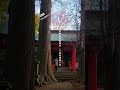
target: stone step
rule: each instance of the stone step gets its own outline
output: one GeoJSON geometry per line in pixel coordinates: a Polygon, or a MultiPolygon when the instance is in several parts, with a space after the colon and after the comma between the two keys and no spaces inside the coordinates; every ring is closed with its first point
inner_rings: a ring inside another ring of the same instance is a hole
{"type": "Polygon", "coordinates": [[[71,80],[75,79],[77,73],[76,72],[72,72],[68,71],[70,72],[54,72],[55,77],[59,80],[71,80]]]}
{"type": "Polygon", "coordinates": [[[57,70],[57,72],[62,72],[69,71],[69,68],[67,67],[58,67],[57,70]]]}

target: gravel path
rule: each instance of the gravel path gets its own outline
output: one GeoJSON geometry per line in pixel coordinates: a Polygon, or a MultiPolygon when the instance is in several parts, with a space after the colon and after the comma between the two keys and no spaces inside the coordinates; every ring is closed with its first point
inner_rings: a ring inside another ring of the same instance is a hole
{"type": "Polygon", "coordinates": [[[59,83],[55,83],[47,86],[41,87],[40,88],[36,87],[36,90],[57,90],[55,89],[60,90],[84,90],[84,88],[77,88],[73,87],[71,83],[67,82],[63,82],[59,83]]]}

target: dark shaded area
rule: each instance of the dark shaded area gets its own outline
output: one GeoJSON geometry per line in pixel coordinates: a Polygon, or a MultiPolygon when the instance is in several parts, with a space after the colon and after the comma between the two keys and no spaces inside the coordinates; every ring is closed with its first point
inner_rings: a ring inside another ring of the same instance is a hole
{"type": "MultiPolygon", "coordinates": [[[[82,22],[85,28],[80,28],[84,30],[80,32],[86,36],[84,37],[80,37],[85,39],[84,40],[82,39],[84,47],[82,48],[83,52],[83,56],[80,56],[80,58],[83,57],[85,52],[85,60],[86,61],[81,64],[85,64],[85,82],[83,83],[86,87],[85,88],[90,90],[89,85],[87,85],[91,83],[97,85],[102,85],[103,90],[120,90],[120,84],[119,86],[120,76],[120,69],[119,71],[120,65],[120,16],[120,1],[118,0],[108,0],[107,4],[108,4],[107,8],[102,8],[105,4],[100,0],[99,5],[100,3],[100,5],[99,9],[90,10],[86,10],[84,11],[85,15],[85,23],[83,20],[82,22]],[[92,83],[92,82],[96,80],[94,77],[94,79],[90,79],[90,75],[91,77],[97,75],[97,84],[96,82],[92,83]],[[91,73],[89,70],[93,71],[89,68],[97,69],[96,73],[91,73]],[[97,60],[96,65],[95,67],[92,67],[96,64],[92,64],[93,60],[97,60]],[[95,55],[97,54],[96,59],[92,57],[93,58],[90,57],[95,55]]],[[[34,41],[34,3],[33,5],[34,0],[30,0],[18,1],[11,0],[9,8],[9,15],[10,13],[9,20],[9,35],[0,33],[0,84],[4,87],[8,87],[12,86],[14,90],[33,90],[34,84],[34,74],[33,76],[34,70],[34,50],[34,44],[38,41],[34,41]],[[7,60],[6,57],[6,48],[8,49],[7,54],[7,60]],[[1,83],[2,79],[4,81],[6,81],[1,83]],[[8,39],[8,44],[7,42],[8,39]]],[[[64,53],[65,66],[68,67],[71,55],[70,53],[64,53]]],[[[58,52],[57,52],[53,54],[52,60],[56,58],[57,57],[58,59],[58,52]]],[[[44,23],[44,27],[46,26],[44,23]]]]}

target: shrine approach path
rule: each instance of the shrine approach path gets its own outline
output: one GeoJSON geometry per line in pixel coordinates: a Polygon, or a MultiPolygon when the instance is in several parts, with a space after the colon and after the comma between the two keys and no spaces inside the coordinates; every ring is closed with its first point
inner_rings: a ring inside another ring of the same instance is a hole
{"type": "Polygon", "coordinates": [[[49,85],[45,86],[38,88],[40,87],[36,87],[36,89],[34,90],[84,90],[86,89],[82,86],[78,87],[75,87],[71,84],[73,83],[67,82],[59,82],[61,83],[56,83],[49,85]]]}

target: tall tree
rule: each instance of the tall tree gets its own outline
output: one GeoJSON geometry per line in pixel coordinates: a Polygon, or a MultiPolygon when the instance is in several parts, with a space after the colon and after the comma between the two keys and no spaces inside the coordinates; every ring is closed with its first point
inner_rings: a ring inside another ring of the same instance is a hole
{"type": "Polygon", "coordinates": [[[80,38],[78,42],[80,42],[80,45],[79,43],[78,48],[80,48],[80,58],[78,66],[78,71],[76,81],[79,83],[85,84],[85,9],[84,11],[85,7],[85,3],[84,0],[81,0],[81,28],[79,38],[80,38]]]}
{"type": "Polygon", "coordinates": [[[114,88],[113,90],[120,90],[119,83],[118,79],[119,81],[120,79],[120,69],[119,71],[120,65],[120,17],[119,19],[120,13],[120,1],[118,0],[114,0],[114,5],[113,3],[114,9],[113,7],[114,21],[114,29],[115,31],[114,32],[115,36],[114,34],[115,41],[115,45],[114,43],[115,47],[114,49],[115,51],[114,58],[113,59],[115,63],[114,66],[114,73],[113,71],[114,75],[113,73],[114,76],[112,76],[116,78],[115,79],[111,78],[114,80],[112,85],[115,87],[116,87],[116,89],[114,88]]]}
{"type": "MultiPolygon", "coordinates": [[[[69,18],[70,20],[70,18],[67,14],[66,11],[60,10],[62,11],[57,12],[59,13],[55,13],[51,16],[53,17],[51,21],[52,23],[52,25],[50,25],[54,27],[51,27],[53,30],[62,30],[66,29],[67,25],[68,26],[70,22],[69,18]]],[[[71,18],[71,19],[72,19],[73,18],[71,18]]]]}
{"type": "MultiPolygon", "coordinates": [[[[105,71],[105,83],[109,85],[111,84],[112,77],[111,79],[112,76],[113,66],[112,67],[113,63],[112,65],[113,60],[114,46],[114,35],[113,24],[112,11],[111,13],[112,9],[111,4],[111,0],[108,1],[110,1],[109,4],[109,8],[108,6],[109,10],[107,16],[107,23],[106,28],[107,26],[106,30],[107,31],[103,33],[104,37],[103,38],[103,55],[104,61],[105,65],[104,63],[105,71]]],[[[112,86],[108,87],[105,87],[105,90],[114,90],[110,87],[112,86]]],[[[103,28],[103,26],[100,27],[103,28]]]]}
{"type": "Polygon", "coordinates": [[[119,17],[120,13],[120,9],[119,4],[120,6],[120,1],[118,0],[113,0],[115,1],[109,0],[109,6],[108,21],[108,25],[107,36],[108,34],[107,43],[108,43],[107,46],[108,46],[107,49],[108,50],[106,54],[107,54],[107,56],[105,60],[106,64],[105,62],[105,71],[106,69],[105,75],[105,79],[106,83],[110,86],[108,87],[106,87],[105,90],[120,90],[119,84],[120,76],[119,65],[120,67],[120,34],[119,36],[120,32],[119,30],[120,28],[120,21],[119,17]]]}
{"type": "Polygon", "coordinates": [[[7,67],[7,78],[9,82],[12,86],[12,90],[33,90],[34,88],[34,53],[34,37],[35,27],[34,29],[35,23],[35,9],[34,0],[10,0],[9,7],[9,11],[8,9],[9,14],[8,31],[8,44],[7,67]]]}
{"type": "Polygon", "coordinates": [[[51,67],[51,45],[50,41],[51,43],[50,38],[50,28],[49,28],[51,20],[50,14],[51,12],[51,0],[41,0],[41,8],[40,13],[45,13],[46,15],[50,15],[49,16],[45,18],[40,21],[39,36],[38,52],[38,60],[40,61],[39,76],[40,76],[39,79],[39,84],[40,86],[49,84],[53,82],[57,82],[57,81],[54,76],[51,70],[52,70],[51,67]]]}
{"type": "Polygon", "coordinates": [[[38,14],[35,14],[35,33],[38,32],[39,26],[39,24],[40,18],[38,14]]]}
{"type": "Polygon", "coordinates": [[[7,17],[7,13],[8,5],[8,0],[0,0],[0,23],[4,21],[7,17]]]}

